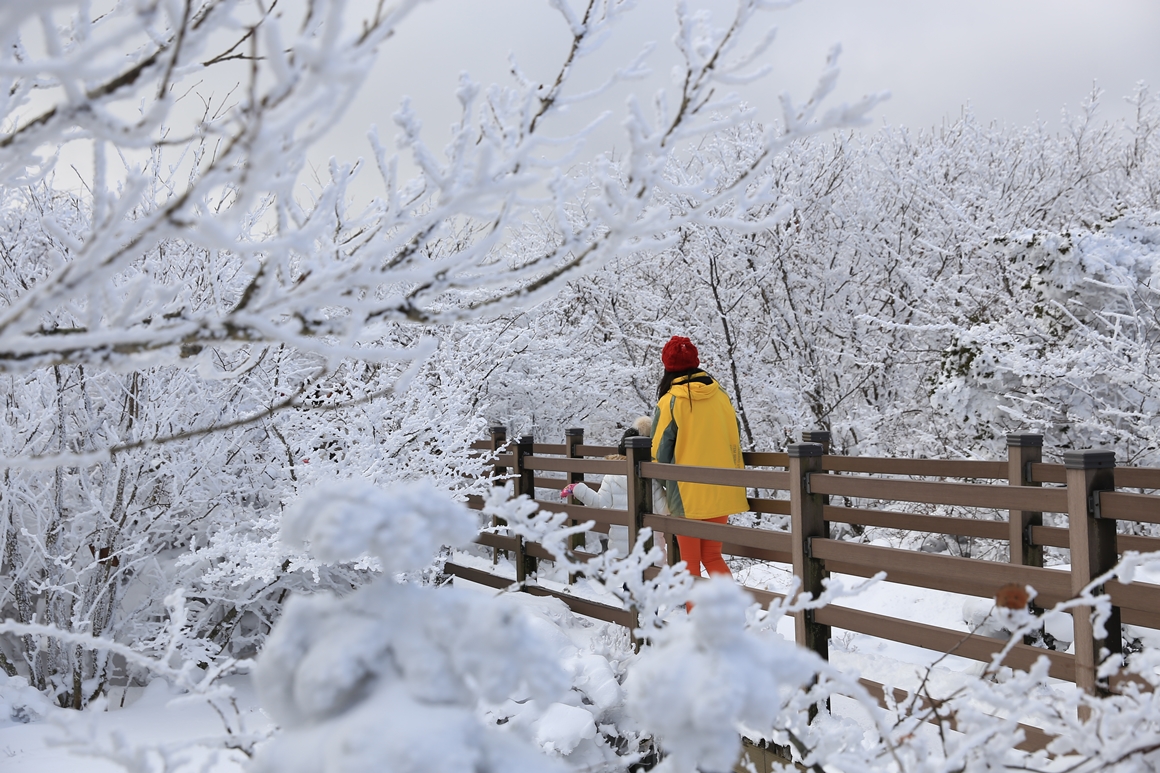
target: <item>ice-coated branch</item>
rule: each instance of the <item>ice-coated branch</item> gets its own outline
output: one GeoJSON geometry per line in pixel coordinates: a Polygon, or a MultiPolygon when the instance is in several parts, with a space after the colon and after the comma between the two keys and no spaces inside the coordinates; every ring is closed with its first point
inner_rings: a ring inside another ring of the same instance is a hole
{"type": "Polygon", "coordinates": [[[91,23],[73,2],[72,23],[48,35],[59,42],[38,60],[18,44],[41,20],[9,11],[11,47],[0,61],[0,73],[21,81],[12,94],[34,89],[60,95],[59,103],[42,114],[24,116],[25,101],[7,101],[9,132],[0,136],[0,173],[13,180],[26,178],[34,150],[50,165],[57,144],[89,142],[95,162],[91,197],[66,229],[46,220],[63,237],[45,272],[0,310],[0,372],[19,373],[50,365],[92,364],[119,369],[174,360],[191,350],[276,343],[334,358],[392,361],[399,356],[375,341],[395,325],[436,326],[537,304],[615,256],[664,245],[681,223],[714,222],[733,228],[776,198],[768,185],[755,184],[775,152],[801,135],[859,122],[876,98],[811,119],[837,73],[831,64],[807,109],[769,136],[748,170],[728,174],[712,166],[677,186],[673,178],[691,144],[754,117],[716,89],[753,78],[773,33],[743,52],[738,37],[756,13],[781,4],[743,0],[725,30],[714,29],[708,16],[680,6],[678,46],[688,63],[677,106],[648,120],[635,100],[629,105],[629,153],[615,165],[584,147],[605,111],[584,117],[581,110],[615,83],[644,73],[644,53],[631,61],[603,85],[583,93],[569,90],[574,71],[598,48],[633,3],[591,0],[578,10],[565,0],[556,3],[573,39],[555,75],[541,83],[513,65],[513,86],[484,88],[465,79],[458,92],[464,114],[444,152],[427,147],[419,117],[405,104],[395,116],[400,150],[411,155],[420,175],[399,182],[398,165],[376,138],[371,147],[383,180],[383,198],[358,211],[349,204],[348,190],[360,169],[332,164],[330,178],[303,204],[295,188],[306,149],[340,117],[365,77],[377,46],[387,42],[415,2],[378,7],[355,28],[351,9],[339,2],[312,3],[297,25],[255,2],[191,1],[154,14],[127,7],[91,23]],[[175,239],[223,256],[219,275],[202,278],[220,285],[213,304],[190,304],[174,278],[155,272],[153,256],[175,239]],[[207,68],[237,79],[236,103],[202,96],[205,108],[190,112],[187,94],[207,68]],[[557,233],[537,248],[514,251],[520,232],[541,220],[552,211],[557,233]],[[109,53],[131,41],[141,41],[143,52],[128,69],[109,70],[109,53]],[[552,135],[545,119],[568,108],[572,131],[552,135]],[[143,109],[129,122],[109,117],[131,100],[143,100],[143,109]],[[677,187],[690,195],[679,210],[664,195],[677,187]],[[735,215],[714,214],[732,200],[735,215]]]}

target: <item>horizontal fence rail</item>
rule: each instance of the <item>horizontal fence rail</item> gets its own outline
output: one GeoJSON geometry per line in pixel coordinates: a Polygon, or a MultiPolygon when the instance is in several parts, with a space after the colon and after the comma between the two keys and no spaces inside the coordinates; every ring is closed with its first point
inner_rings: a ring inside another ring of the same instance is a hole
{"type": "MultiPolygon", "coordinates": [[[[945,555],[940,555],[826,539],[812,538],[810,544],[812,555],[832,565],[857,568],[852,574],[871,575],[888,566],[887,580],[902,582],[894,577],[921,578],[916,586],[987,598],[994,597],[999,588],[1009,584],[1030,585],[1039,592],[1039,599],[1051,604],[1071,597],[1071,574],[1054,570],[988,561],[984,571],[979,560],[945,555]]],[[[902,584],[916,585],[912,580],[902,584]]]]}
{"type": "Polygon", "coordinates": [[[639,473],[642,477],[650,479],[752,488],[758,488],[787,491],[790,489],[789,473],[764,470],[740,469],[727,469],[646,462],[640,465],[639,473]]]}
{"type": "Polygon", "coordinates": [[[810,476],[808,483],[812,493],[852,497],[978,508],[1036,510],[1042,512],[1067,512],[1066,490],[1029,487],[960,483],[928,482],[817,474],[810,476]]]}
{"type": "Polygon", "coordinates": [[[986,539],[1003,540],[1008,537],[1008,524],[1004,521],[989,521],[939,516],[931,516],[893,511],[823,505],[823,516],[826,521],[907,531],[916,531],[986,539]]]}
{"type": "MultiPolygon", "coordinates": [[[[742,470],[653,463],[648,438],[628,438],[625,456],[609,458],[617,448],[584,444],[582,430],[568,430],[563,444],[536,443],[531,436],[509,441],[503,428],[493,428],[491,439],[473,444],[474,451],[491,454],[495,482],[513,481],[514,493],[535,498],[537,488],[553,492],[580,481],[599,486],[590,476],[625,475],[630,493],[628,509],[599,509],[559,500],[536,500],[548,510],[564,513],[572,523],[595,522],[594,531],[607,533],[611,527],[627,527],[630,548],[646,527],[665,538],[670,563],[678,561],[676,535],[721,541],[725,555],[790,565],[805,594],[819,594],[829,573],[868,577],[884,571],[888,582],[985,598],[1009,583],[1034,587],[1036,609],[1075,597],[1090,581],[1111,569],[1121,552],[1160,550],[1160,537],[1116,533],[1116,523],[1160,525],[1160,468],[1117,468],[1111,452],[1065,452],[1063,464],[1042,462],[1042,436],[1009,434],[1007,461],[955,460],[841,456],[828,454],[829,433],[809,432],[786,452],[746,452],[742,470]],[[651,480],[745,487],[751,512],[785,517],[783,529],[718,524],[651,513],[651,480]],[[831,539],[830,523],[987,540],[1008,547],[1007,561],[982,560],[831,539]],[[1071,571],[1043,568],[1044,547],[1071,550],[1071,571]],[[912,511],[947,507],[978,511],[975,518],[912,511]],[[1055,514],[1057,525],[1044,525],[1043,513],[1055,514]]],[[[1087,608],[1073,608],[1074,654],[1023,644],[1014,645],[1003,664],[1025,669],[1041,657],[1048,658],[1050,677],[1073,682],[1092,693],[1105,692],[1117,683],[1096,676],[1100,651],[1120,653],[1122,624],[1160,629],[1160,585],[1111,582],[1102,588],[1113,604],[1105,635],[1097,638],[1087,608]]],[[[796,641],[827,657],[830,629],[837,628],[988,663],[1005,644],[1003,640],[832,605],[796,617],[796,641]]],[[[635,629],[635,612],[540,587],[533,582],[538,562],[555,558],[540,545],[501,533],[483,532],[477,543],[512,559],[514,578],[448,563],[449,574],[496,588],[518,587],[528,592],[559,597],[578,613],[635,629]]],[[[1043,748],[1050,738],[1028,727],[1029,748],[1043,748]]],[[[783,597],[775,592],[746,588],[763,605],[783,597]]],[[[571,544],[573,558],[589,560],[582,539],[571,544]]],[[[482,497],[468,503],[482,508],[482,497]]]]}
{"type": "Polygon", "coordinates": [[[1008,467],[1006,462],[955,460],[828,456],[823,461],[821,467],[824,471],[869,473],[934,477],[978,479],[997,479],[1006,480],[1008,476],[1008,467]]]}

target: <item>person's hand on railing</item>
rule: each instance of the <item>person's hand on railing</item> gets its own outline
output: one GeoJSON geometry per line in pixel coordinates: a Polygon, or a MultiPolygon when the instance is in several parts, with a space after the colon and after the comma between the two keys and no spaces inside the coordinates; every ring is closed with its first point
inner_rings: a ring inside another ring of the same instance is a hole
{"type": "Polygon", "coordinates": [[[567,498],[571,496],[576,486],[574,482],[566,486],[562,489],[560,494],[561,498],[567,498]]]}

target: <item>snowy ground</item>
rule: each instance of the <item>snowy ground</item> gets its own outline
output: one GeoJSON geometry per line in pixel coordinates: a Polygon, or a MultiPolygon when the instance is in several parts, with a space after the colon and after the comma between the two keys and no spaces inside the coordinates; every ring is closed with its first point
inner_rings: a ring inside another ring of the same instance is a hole
{"type": "MultiPolygon", "coordinates": [[[[216,773],[233,773],[242,771],[241,756],[218,753],[212,756],[197,740],[223,735],[223,723],[211,707],[200,700],[191,701],[169,688],[164,680],[157,679],[144,688],[131,688],[125,698],[125,706],[80,713],[54,708],[41,701],[31,708],[42,715],[25,723],[4,718],[0,723],[0,769],[7,773],[123,773],[129,767],[91,753],[97,749],[123,755],[123,759],[148,760],[146,770],[167,768],[157,766],[163,756],[168,758],[172,770],[204,770],[216,773]]],[[[247,677],[237,676],[226,681],[236,692],[238,708],[248,729],[259,732],[271,724],[261,712],[247,677]]],[[[13,684],[0,682],[0,707],[14,696],[13,684]]]]}
{"type": "MultiPolygon", "coordinates": [[[[207,703],[184,699],[158,679],[145,688],[132,688],[124,696],[124,705],[80,713],[54,708],[36,692],[0,674],[0,769],[5,773],[107,773],[134,769],[132,765],[151,759],[141,770],[194,771],[233,773],[243,771],[244,757],[236,752],[211,752],[198,740],[221,738],[224,724],[207,703]],[[156,767],[164,755],[169,766],[156,767]],[[106,754],[93,756],[93,749],[102,749],[106,754]]],[[[831,657],[833,663],[879,682],[906,689],[914,687],[939,655],[922,649],[834,629],[831,657]]],[[[967,632],[966,619],[988,603],[962,596],[882,582],[841,603],[854,608],[967,632]]],[[[598,641],[619,634],[602,624],[574,616],[557,600],[519,594],[520,602],[555,631],[561,650],[571,652],[574,668],[591,670],[592,653],[609,650],[598,641]]],[[[539,716],[536,737],[543,747],[571,751],[595,732],[585,711],[563,705],[539,716]]],[[[939,659],[929,682],[932,693],[951,689],[977,674],[982,666],[974,661],[952,656],[939,659]]],[[[266,732],[272,724],[261,711],[247,676],[230,678],[243,724],[251,732],[266,732]]],[[[787,567],[766,564],[743,567],[737,577],[748,586],[778,591],[788,588],[790,577],[787,567]]],[[[869,720],[855,703],[836,701],[832,709],[863,724],[869,720]]],[[[780,634],[792,641],[794,620],[787,617],[777,626],[780,634]]],[[[601,599],[591,587],[582,583],[573,588],[578,594],[601,599]]],[[[460,556],[455,560],[490,568],[489,560],[460,556]]],[[[491,595],[497,591],[456,580],[456,584],[491,595]]],[[[851,587],[863,581],[857,578],[838,577],[851,587]]],[[[116,694],[112,703],[119,705],[122,695],[116,694]]]]}

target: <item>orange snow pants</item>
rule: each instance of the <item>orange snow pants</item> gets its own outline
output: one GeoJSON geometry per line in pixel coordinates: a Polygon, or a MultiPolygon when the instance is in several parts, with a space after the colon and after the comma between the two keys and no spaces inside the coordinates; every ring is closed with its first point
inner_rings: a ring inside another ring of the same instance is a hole
{"type": "MultiPolygon", "coordinates": [[[[732,577],[731,572],[722,556],[722,543],[718,541],[707,540],[688,536],[676,535],[681,559],[685,561],[689,571],[694,577],[701,576],[702,565],[709,575],[723,575],[732,577]]],[[[716,518],[706,519],[703,522],[724,524],[728,522],[728,515],[716,518]]]]}

